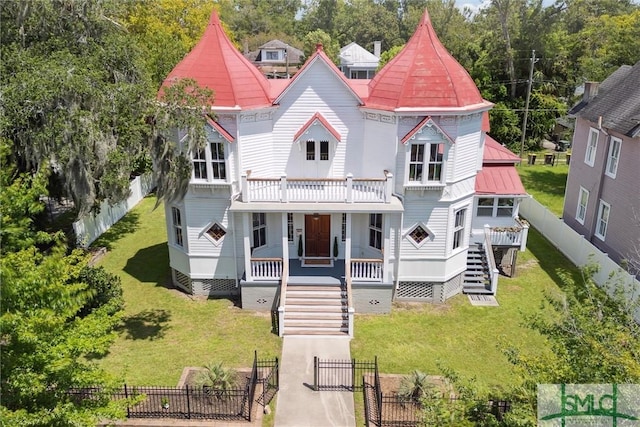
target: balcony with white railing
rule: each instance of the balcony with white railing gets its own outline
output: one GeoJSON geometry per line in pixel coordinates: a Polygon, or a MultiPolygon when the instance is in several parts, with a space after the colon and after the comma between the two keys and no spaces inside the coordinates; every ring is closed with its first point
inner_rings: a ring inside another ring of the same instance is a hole
{"type": "Polygon", "coordinates": [[[354,178],[350,173],[344,178],[288,178],[285,174],[279,178],[252,178],[246,174],[242,174],[242,202],[322,202],[345,203],[391,203],[393,187],[393,174],[386,172],[384,178],[354,178]]]}
{"type": "Polygon", "coordinates": [[[494,246],[502,246],[519,247],[521,251],[525,250],[528,234],[529,224],[517,218],[515,218],[515,224],[512,226],[495,226],[489,228],[489,233],[491,244],[494,246]]]}

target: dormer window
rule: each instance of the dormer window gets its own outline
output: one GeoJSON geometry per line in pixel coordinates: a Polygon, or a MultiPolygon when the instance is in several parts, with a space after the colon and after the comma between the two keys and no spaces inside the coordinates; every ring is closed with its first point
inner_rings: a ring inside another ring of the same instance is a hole
{"type": "Polygon", "coordinates": [[[416,143],[411,145],[411,150],[409,164],[409,181],[419,183],[440,182],[442,178],[444,147],[444,143],[416,143]]]}
{"type": "Polygon", "coordinates": [[[265,51],[265,60],[270,61],[275,61],[280,59],[279,56],[279,52],[277,51],[265,51]]]}

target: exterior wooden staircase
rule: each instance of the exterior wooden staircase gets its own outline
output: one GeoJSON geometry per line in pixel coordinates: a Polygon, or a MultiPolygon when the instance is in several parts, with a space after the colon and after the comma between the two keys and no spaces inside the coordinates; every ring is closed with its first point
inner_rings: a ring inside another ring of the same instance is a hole
{"type": "Polygon", "coordinates": [[[287,285],[286,292],[284,320],[284,335],[348,335],[348,305],[345,285],[335,284],[297,283],[292,279],[287,285]]]}
{"type": "Polygon", "coordinates": [[[491,280],[490,276],[489,263],[483,247],[480,243],[476,245],[470,245],[467,257],[467,269],[464,275],[463,293],[467,294],[491,294],[491,280]]]}

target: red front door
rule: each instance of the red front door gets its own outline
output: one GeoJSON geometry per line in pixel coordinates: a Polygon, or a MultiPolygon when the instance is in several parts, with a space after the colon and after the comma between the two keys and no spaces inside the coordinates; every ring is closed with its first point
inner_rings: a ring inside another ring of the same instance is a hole
{"type": "Polygon", "coordinates": [[[330,257],[330,215],[305,215],[305,257],[330,257]]]}

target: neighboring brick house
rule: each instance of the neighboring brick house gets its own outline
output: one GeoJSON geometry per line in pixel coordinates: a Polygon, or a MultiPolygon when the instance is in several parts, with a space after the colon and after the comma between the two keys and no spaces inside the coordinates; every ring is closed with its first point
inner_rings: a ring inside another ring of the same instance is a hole
{"type": "Polygon", "coordinates": [[[572,147],[572,155],[566,190],[563,221],[618,263],[635,265],[635,275],[640,270],[640,61],[633,66],[626,65],[619,68],[600,84],[590,82],[586,84],[582,101],[568,112],[576,118],[572,147]]]}
{"type": "Polygon", "coordinates": [[[460,293],[496,294],[497,272],[491,247],[524,248],[527,230],[517,220],[518,204],[526,195],[507,150],[487,139],[489,102],[482,98],[472,78],[439,42],[426,12],[405,48],[371,79],[347,79],[319,46],[291,80],[268,80],[228,41],[215,11],[201,40],[164,80],[165,87],[180,78],[192,78],[215,93],[206,127],[209,143],[200,152],[190,152],[194,172],[185,198],[165,205],[173,284],[189,293],[200,295],[240,294],[243,308],[278,311],[279,334],[309,333],[352,334],[354,312],[389,312],[392,300],[439,302],[460,293]]]}

